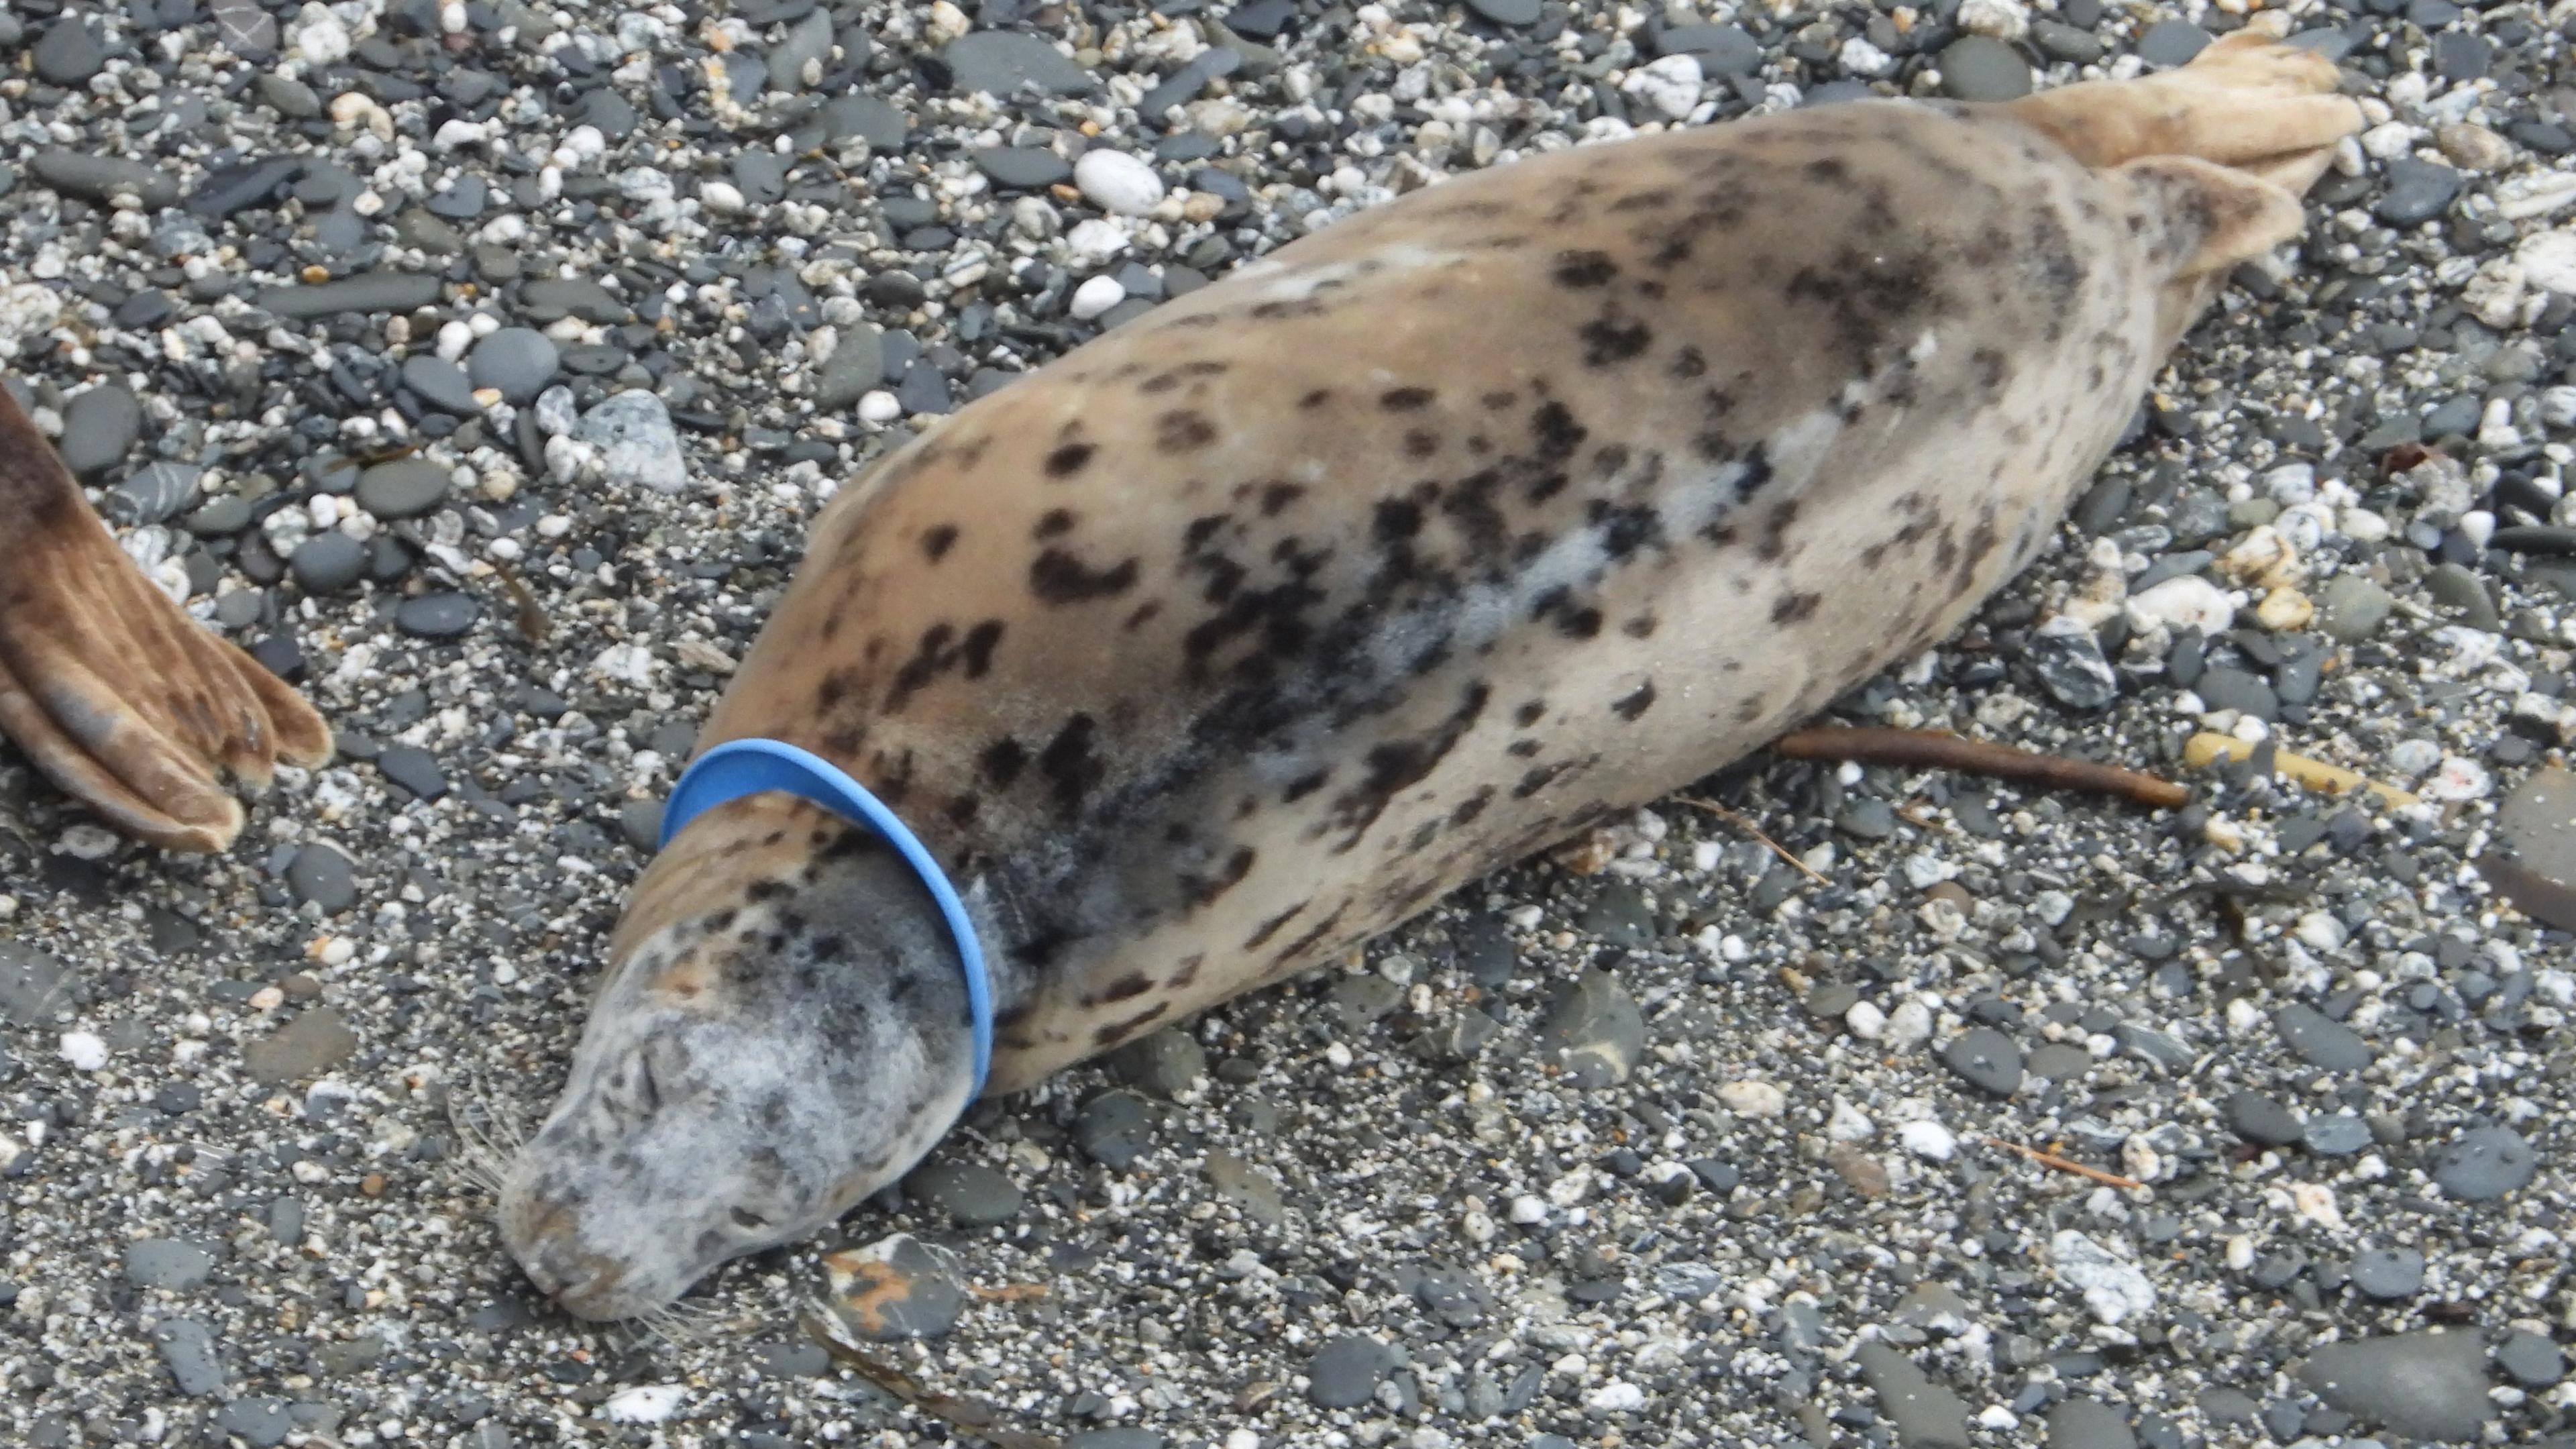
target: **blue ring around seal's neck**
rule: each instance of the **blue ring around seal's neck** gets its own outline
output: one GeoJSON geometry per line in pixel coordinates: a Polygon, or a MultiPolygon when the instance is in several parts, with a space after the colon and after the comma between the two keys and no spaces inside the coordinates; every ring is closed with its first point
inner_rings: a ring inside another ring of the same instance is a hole
{"type": "Polygon", "coordinates": [[[971,1019],[972,1081],[968,1102],[981,1097],[987,1079],[993,1043],[993,1012],[988,975],[974,926],[953,886],[935,859],[895,814],[845,772],[807,750],[772,738],[733,739],[708,749],[683,771],[663,810],[659,844],[665,847],[687,824],[710,809],[739,798],[775,790],[793,794],[874,831],[897,851],[927,888],[945,918],[960,953],[971,1019]]]}

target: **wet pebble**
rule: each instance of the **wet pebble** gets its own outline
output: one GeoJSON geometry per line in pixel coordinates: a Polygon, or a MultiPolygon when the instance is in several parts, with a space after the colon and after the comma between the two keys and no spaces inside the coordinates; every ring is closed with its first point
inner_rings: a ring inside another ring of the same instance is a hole
{"type": "Polygon", "coordinates": [[[1562,988],[1548,1009],[1538,1030],[1538,1042],[1578,1085],[1594,1090],[1627,1081],[1644,1051],[1644,1023],[1636,1003],[1615,975],[1593,968],[1562,988]]]}
{"type": "Polygon", "coordinates": [[[2426,1439],[2451,1440],[2473,1437],[2493,1410],[2487,1395],[2484,1348],[2476,1332],[2427,1331],[2346,1341],[2318,1347],[2298,1375],[2325,1402],[2368,1423],[2426,1439]]]}
{"type": "Polygon", "coordinates": [[[470,595],[448,592],[421,595],[404,600],[397,610],[396,624],[404,633],[422,638],[450,638],[465,633],[480,616],[480,606],[470,595]]]}
{"type": "Polygon", "coordinates": [[[459,415],[472,415],[482,410],[474,394],[474,385],[463,368],[436,355],[423,353],[407,357],[400,371],[404,385],[431,407],[459,415]]]}
{"type": "Polygon", "coordinates": [[[1353,1408],[1371,1402],[1380,1378],[1392,1364],[1386,1345],[1366,1335],[1345,1334],[1331,1339],[1307,1361],[1308,1397],[1316,1406],[1327,1409],[1353,1408]]]}
{"type": "Polygon", "coordinates": [[[141,435],[142,407],[135,394],[120,384],[110,383],[88,389],[73,398],[63,409],[63,431],[55,446],[59,456],[76,477],[92,480],[123,462],[141,435]]]}
{"type": "Polygon", "coordinates": [[[2473,1129],[2439,1154],[2431,1174],[2447,1196],[2462,1202],[2484,1202],[2496,1200],[2529,1184],[2537,1172],[2538,1160],[2530,1146],[2509,1127],[2491,1126],[2473,1129]]]}
{"type": "Polygon", "coordinates": [[[2331,1071],[2354,1072],[2367,1068],[2376,1057],[2366,1042],[2347,1027],[2303,1003],[2292,1002],[2282,1007],[2275,1015],[2275,1025],[2286,1046],[2311,1065],[2331,1071]]]}
{"type": "Polygon", "coordinates": [[[677,431],[663,401],[650,391],[628,390],[608,397],[582,415],[573,436],[599,450],[602,468],[610,484],[643,487],[666,493],[676,493],[686,486],[690,475],[677,431]]]}
{"type": "Polygon", "coordinates": [[[396,520],[416,517],[431,511],[446,500],[452,483],[450,469],[416,456],[370,466],[359,475],[354,495],[360,507],[379,519],[396,520]]]}
{"type": "Polygon", "coordinates": [[[905,1194],[947,1214],[960,1229],[975,1229],[1004,1222],[1020,1213],[1025,1197],[1008,1177],[983,1164],[964,1161],[935,1161],[915,1170],[904,1182],[905,1194]]]}
{"type": "Polygon", "coordinates": [[[295,548],[288,560],[289,571],[299,588],[311,595],[330,595],[354,586],[364,574],[368,558],[367,544],[334,528],[310,536],[295,548]]]}
{"type": "Polygon", "coordinates": [[[524,327],[503,327],[476,341],[468,357],[468,371],[473,387],[494,389],[515,406],[533,401],[558,375],[561,354],[554,342],[543,333],[524,327]]]}
{"type": "Polygon", "coordinates": [[[2407,1248],[2370,1249],[2356,1255],[2351,1264],[2350,1275],[2353,1285],[2369,1297],[2392,1301],[2410,1298],[2420,1291],[2425,1277],[2426,1261],[2423,1253],[2407,1248]]]}
{"type": "Polygon", "coordinates": [[[149,1238],[127,1243],[123,1257],[123,1275],[135,1287],[176,1291],[198,1287],[207,1281],[215,1259],[210,1249],[193,1242],[170,1238],[149,1238]]]}
{"type": "Polygon", "coordinates": [[[2014,48],[1985,35],[1966,35],[1941,50],[1939,60],[1943,94],[1958,101],[1995,102],[2012,100],[2030,94],[2032,86],[2030,66],[2014,48]]]}
{"type": "Polygon", "coordinates": [[[2023,1058],[2019,1046],[2005,1034],[1990,1027],[1977,1027],[1959,1036],[1942,1048],[1941,1059],[1948,1068],[1968,1083],[1996,1096],[2010,1096],[2020,1088],[2023,1072],[2023,1058]]]}

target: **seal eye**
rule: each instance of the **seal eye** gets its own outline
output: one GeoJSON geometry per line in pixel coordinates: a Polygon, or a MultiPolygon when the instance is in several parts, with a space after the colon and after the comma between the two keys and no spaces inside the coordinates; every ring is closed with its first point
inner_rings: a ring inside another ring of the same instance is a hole
{"type": "Polygon", "coordinates": [[[753,1231],[765,1231],[773,1225],[769,1219],[742,1207],[735,1207],[730,1210],[731,1218],[738,1227],[753,1231]]]}

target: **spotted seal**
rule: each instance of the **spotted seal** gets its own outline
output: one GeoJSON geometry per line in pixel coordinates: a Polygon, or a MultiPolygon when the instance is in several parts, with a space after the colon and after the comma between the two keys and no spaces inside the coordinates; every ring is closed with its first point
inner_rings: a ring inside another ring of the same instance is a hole
{"type": "Polygon", "coordinates": [[[332,755],[332,733],[304,699],[255,660],[190,617],[121,550],[63,462],[12,393],[0,387],[0,526],[9,537],[9,559],[0,568],[0,727],[40,771],[111,826],[162,848],[195,852],[223,851],[239,836],[245,813],[224,779],[256,788],[268,783],[278,762],[315,767],[332,755]]]}
{"type": "MultiPolygon", "coordinates": [[[[957,883],[984,943],[1000,1020],[990,1088],[1004,1092],[1342,953],[1469,880],[1717,769],[1953,627],[2034,556],[2227,271],[2301,231],[2301,195],[2361,121],[2326,60],[2249,32],[2158,78],[2068,86],[2008,105],[1865,102],[1582,148],[1451,181],[1339,223],[1081,348],[895,451],[818,518],[806,557],[701,737],[782,739],[838,764],[902,814],[957,883]]],[[[764,793],[714,808],[670,842],[633,891],[561,1098],[505,1174],[503,1241],[537,1284],[575,1314],[604,1320],[656,1308],[725,1259],[809,1234],[912,1166],[961,1115],[972,1080],[960,957],[921,881],[871,834],[795,797],[764,793]]]]}

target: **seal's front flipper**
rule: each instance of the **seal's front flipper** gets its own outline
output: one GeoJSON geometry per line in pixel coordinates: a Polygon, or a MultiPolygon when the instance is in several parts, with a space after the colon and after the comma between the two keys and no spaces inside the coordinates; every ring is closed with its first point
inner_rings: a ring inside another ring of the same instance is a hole
{"type": "Polygon", "coordinates": [[[218,852],[236,839],[245,817],[222,778],[261,787],[278,761],[315,766],[331,756],[331,732],[302,698],[251,658],[184,614],[117,546],[53,451],[6,390],[0,388],[0,527],[9,534],[9,552],[0,559],[0,727],[44,774],[119,830],[165,849],[218,852]]]}
{"type": "Polygon", "coordinates": [[[2305,225],[2304,211],[2294,193],[2259,177],[2193,157],[2160,156],[2124,164],[2114,172],[2135,193],[2135,217],[2142,237],[2148,238],[2151,257],[2166,264],[2177,281],[2229,270],[2299,236],[2305,225]]]}

